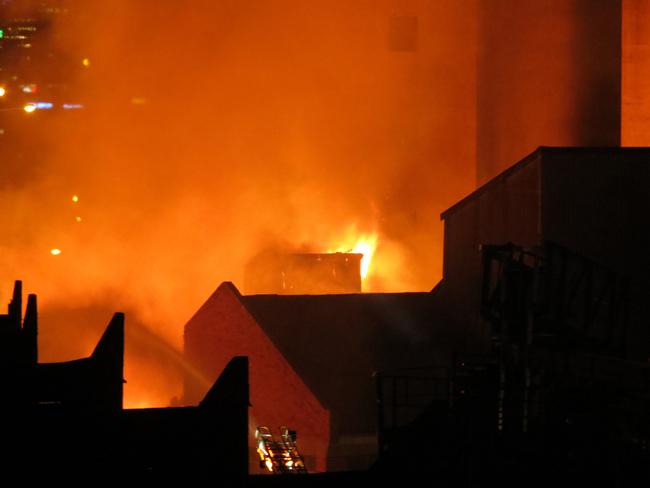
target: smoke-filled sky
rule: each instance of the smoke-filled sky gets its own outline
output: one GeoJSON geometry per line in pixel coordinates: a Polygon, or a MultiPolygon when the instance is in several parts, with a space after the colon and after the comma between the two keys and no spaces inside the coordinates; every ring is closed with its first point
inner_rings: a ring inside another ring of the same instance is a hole
{"type": "Polygon", "coordinates": [[[0,175],[0,300],[7,302],[12,279],[24,279],[26,290],[37,293],[43,312],[41,350],[41,360],[62,360],[90,353],[112,311],[126,311],[137,346],[127,344],[126,405],[163,404],[180,391],[155,368],[156,358],[182,346],[182,326],[222,280],[242,284],[245,261],[264,249],[325,251],[353,245],[358,235],[377,233],[377,248],[365,289],[369,291],[431,290],[441,276],[442,229],[438,214],[471,190],[475,178],[474,91],[474,9],[472,0],[340,0],[192,1],[116,0],[109,2],[74,2],[55,22],[46,38],[62,55],[89,65],[71,73],[65,102],[82,101],[86,108],[80,113],[5,115],[4,153],[0,175]],[[51,248],[61,248],[61,255],[51,256],[51,248]],[[156,351],[143,353],[155,341],[156,351]]]}

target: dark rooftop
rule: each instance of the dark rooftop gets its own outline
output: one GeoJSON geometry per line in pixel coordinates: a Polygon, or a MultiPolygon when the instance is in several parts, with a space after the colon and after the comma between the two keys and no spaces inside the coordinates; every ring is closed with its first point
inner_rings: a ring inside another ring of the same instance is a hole
{"type": "Polygon", "coordinates": [[[373,373],[377,371],[437,364],[448,361],[443,346],[451,341],[451,330],[440,318],[438,302],[435,292],[409,293],[314,295],[252,295],[240,297],[243,303],[265,332],[324,405],[335,413],[339,409],[346,412],[345,425],[362,425],[367,429],[374,427],[372,414],[369,419],[368,408],[374,410],[374,386],[373,373]]]}

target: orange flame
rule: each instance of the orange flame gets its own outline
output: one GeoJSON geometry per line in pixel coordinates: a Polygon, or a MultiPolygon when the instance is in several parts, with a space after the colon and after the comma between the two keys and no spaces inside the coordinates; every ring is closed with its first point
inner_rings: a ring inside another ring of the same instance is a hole
{"type": "Polygon", "coordinates": [[[364,235],[359,238],[352,250],[353,253],[359,253],[364,255],[361,261],[361,277],[363,281],[367,277],[370,270],[370,265],[375,252],[378,238],[377,233],[369,235],[364,235]]]}
{"type": "Polygon", "coordinates": [[[363,257],[361,261],[361,279],[365,281],[370,271],[370,266],[377,246],[378,234],[375,232],[370,234],[363,234],[355,239],[353,236],[348,242],[354,242],[354,245],[343,245],[338,247],[333,251],[328,252],[337,252],[356,253],[363,254],[363,257]]]}

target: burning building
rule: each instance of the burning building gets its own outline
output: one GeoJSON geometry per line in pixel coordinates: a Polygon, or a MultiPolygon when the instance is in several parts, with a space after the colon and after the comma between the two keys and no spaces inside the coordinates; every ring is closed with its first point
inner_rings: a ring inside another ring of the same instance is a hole
{"type": "MultiPolygon", "coordinates": [[[[641,459],[647,454],[648,417],[642,413],[650,394],[648,317],[647,219],[650,152],[646,149],[587,148],[548,148],[544,146],[493,179],[442,214],[445,225],[444,279],[429,293],[314,295],[241,295],[231,283],[222,284],[185,326],[185,355],[207,377],[215,375],[232,353],[250,355],[252,416],[262,424],[290,424],[304,433],[301,447],[313,469],[348,469],[366,466],[379,454],[377,469],[401,473],[429,461],[437,476],[466,476],[467,472],[495,477],[510,449],[519,450],[524,442],[533,454],[518,453],[518,465],[542,471],[547,462],[562,473],[579,472],[586,476],[589,468],[570,454],[599,458],[612,455],[636,474],[641,465],[634,458],[622,459],[629,448],[641,459]]],[[[189,381],[185,384],[188,402],[198,398],[203,392],[189,381]]],[[[599,473],[614,480],[618,475],[605,469],[599,473]]]]}
{"type": "MultiPolygon", "coordinates": [[[[470,188],[476,178],[483,183],[540,144],[614,144],[630,142],[626,114],[634,113],[634,141],[647,137],[647,37],[645,0],[517,2],[499,0],[369,2],[307,2],[285,0],[282,5],[204,2],[183,8],[151,1],[94,2],[85,19],[93,62],[90,70],[77,58],[77,68],[93,75],[94,87],[83,90],[97,109],[71,126],[59,124],[35,138],[35,132],[6,129],[1,184],[4,191],[2,253],[11,262],[31,262],[30,278],[56,292],[57,303],[73,302],[74,293],[90,291],[100,301],[115,289],[170,342],[180,340],[179,325],[197,305],[192,301],[222,280],[238,277],[245,259],[265,244],[264,235],[321,243],[349,223],[376,228],[383,240],[380,254],[383,271],[392,263],[410,277],[401,281],[391,269],[373,290],[427,290],[440,275],[435,245],[443,240],[430,218],[470,188]],[[77,213],[60,217],[52,210],[80,191],[84,223],[77,226],[77,213]],[[384,242],[392,242],[399,250],[386,258],[384,242]],[[46,253],[52,248],[64,250],[57,258],[46,253]],[[58,286],[65,272],[71,286],[58,286]],[[137,102],[135,115],[122,109],[137,102]]],[[[446,213],[445,279],[435,294],[448,293],[449,323],[477,351],[491,350],[490,331],[484,326],[481,279],[485,264],[476,247],[514,242],[516,247],[544,247],[548,234],[535,238],[534,220],[550,218],[548,211],[531,211],[529,187],[515,185],[503,198],[524,204],[500,203],[498,187],[525,179],[532,165],[521,165],[446,213]]],[[[573,241],[559,239],[568,263],[580,288],[575,292],[581,302],[604,296],[602,303],[625,303],[624,280],[608,280],[600,262],[600,233],[576,248],[573,241]],[[603,293],[602,283],[611,283],[614,294],[603,293]]],[[[579,228],[601,211],[616,225],[619,205],[606,206],[577,220],[579,228]]],[[[624,306],[607,309],[623,318],[624,306]]],[[[541,177],[530,184],[549,190],[541,177]]],[[[555,198],[548,192],[542,200],[551,206],[555,198]]],[[[34,129],[37,118],[23,119],[34,129]]],[[[143,378],[149,385],[161,374],[143,378]]]]}
{"type": "Polygon", "coordinates": [[[257,256],[247,264],[245,272],[244,285],[247,294],[318,294],[341,293],[360,293],[362,284],[361,275],[361,263],[364,256],[358,253],[301,253],[285,254],[265,253],[257,256]]]}

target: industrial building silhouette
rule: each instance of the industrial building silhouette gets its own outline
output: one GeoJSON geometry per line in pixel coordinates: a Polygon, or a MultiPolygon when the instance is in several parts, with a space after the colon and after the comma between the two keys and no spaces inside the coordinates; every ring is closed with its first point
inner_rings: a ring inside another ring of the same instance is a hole
{"type": "MultiPolygon", "coordinates": [[[[311,466],[321,470],[325,450],[326,470],[369,468],[373,482],[407,478],[422,471],[444,486],[481,486],[526,484],[540,486],[561,480],[598,486],[625,485],[638,478],[648,481],[650,425],[650,356],[647,211],[650,207],[650,148],[541,148],[496,177],[443,213],[445,236],[443,280],[429,293],[316,295],[241,295],[231,283],[222,284],[185,326],[185,355],[207,377],[214,376],[233,352],[251,357],[251,403],[256,422],[294,422],[299,441],[305,432],[303,454],[319,457],[311,466]]],[[[197,399],[202,392],[188,378],[186,399],[197,399]]]]}
{"type": "Polygon", "coordinates": [[[186,480],[212,479],[217,476],[235,486],[243,485],[247,474],[246,439],[248,401],[248,363],[245,357],[232,358],[209,390],[196,406],[177,408],[155,408],[128,410],[122,409],[124,336],[124,314],[116,313],[90,357],[61,363],[38,363],[37,343],[38,329],[36,295],[29,295],[24,320],[22,316],[22,282],[16,281],[7,315],[0,315],[0,342],[2,349],[0,372],[3,386],[0,411],[5,449],[0,463],[6,476],[16,476],[21,480],[83,480],[100,474],[107,479],[120,479],[125,476],[145,480],[162,480],[169,476],[179,476],[186,480]]]}
{"type": "Polygon", "coordinates": [[[233,283],[223,283],[186,324],[183,339],[186,358],[201,374],[216,381],[208,390],[187,377],[183,407],[130,410],[122,409],[124,315],[116,313],[90,357],[58,364],[38,364],[38,328],[36,296],[30,295],[22,318],[22,284],[17,281],[7,315],[0,316],[3,436],[12,449],[2,460],[7,472],[49,477],[107,475],[162,480],[171,475],[193,480],[219,480],[228,485],[294,483],[321,487],[345,481],[381,485],[414,481],[424,473],[440,486],[546,486],[551,483],[621,486],[650,482],[650,368],[648,222],[650,175],[650,149],[552,148],[542,147],[441,214],[445,225],[444,278],[431,292],[417,293],[305,295],[241,295],[233,283]],[[253,433],[257,426],[277,424],[297,429],[297,442],[310,474],[295,477],[255,476],[253,433]]]}

